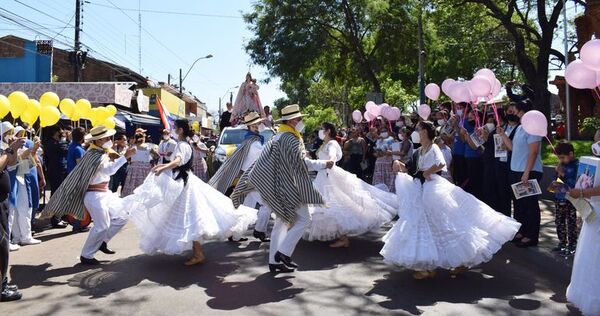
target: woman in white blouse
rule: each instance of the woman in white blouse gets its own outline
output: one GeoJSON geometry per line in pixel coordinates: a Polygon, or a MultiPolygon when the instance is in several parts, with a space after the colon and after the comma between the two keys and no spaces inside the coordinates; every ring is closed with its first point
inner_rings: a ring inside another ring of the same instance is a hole
{"type": "Polygon", "coordinates": [[[152,159],[151,150],[145,142],[146,135],[142,133],[138,133],[134,135],[135,146],[137,150],[135,155],[131,157],[127,172],[127,174],[121,194],[123,197],[132,194],[135,189],[144,182],[152,167],[151,163],[152,159]]]}
{"type": "MultiPolygon", "coordinates": [[[[418,150],[418,156],[413,160],[416,164],[414,178],[406,173],[398,173],[396,177],[396,185],[399,205],[398,214],[399,219],[383,239],[385,244],[381,252],[384,262],[415,270],[414,277],[419,279],[434,277],[436,268],[452,269],[453,274],[487,261],[499,250],[505,242],[512,240],[521,224],[497,212],[465,191],[440,176],[447,169],[444,157],[439,147],[433,143],[436,131],[430,122],[419,122],[416,129],[419,134],[421,146],[418,150]]],[[[408,171],[402,162],[394,161],[394,170],[408,171]]]]}
{"type": "Polygon", "coordinates": [[[248,226],[256,221],[256,210],[242,206],[236,210],[230,199],[198,178],[191,172],[193,151],[186,138],[193,135],[186,120],[177,120],[175,124],[178,141],[176,148],[169,158],[170,163],[157,165],[152,170],[156,176],[148,177],[135,193],[125,198],[125,204],[130,210],[132,219],[138,227],[141,235],[140,247],[143,252],[149,254],[161,253],[172,254],[180,254],[193,248],[193,256],[184,264],[189,265],[201,264],[205,259],[201,245],[205,240],[221,240],[230,237],[238,238],[247,230],[248,226]]]}

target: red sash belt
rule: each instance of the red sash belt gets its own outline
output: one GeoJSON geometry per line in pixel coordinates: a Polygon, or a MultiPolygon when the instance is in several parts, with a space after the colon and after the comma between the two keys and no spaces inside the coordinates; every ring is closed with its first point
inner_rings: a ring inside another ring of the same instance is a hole
{"type": "Polygon", "coordinates": [[[91,185],[88,186],[87,192],[108,192],[108,186],[109,182],[104,182],[100,183],[91,185]]]}

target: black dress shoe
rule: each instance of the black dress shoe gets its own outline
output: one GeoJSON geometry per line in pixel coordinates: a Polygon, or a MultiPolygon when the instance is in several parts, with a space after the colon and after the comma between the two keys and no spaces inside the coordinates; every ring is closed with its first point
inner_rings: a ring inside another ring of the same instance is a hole
{"type": "Polygon", "coordinates": [[[287,266],[291,268],[298,268],[298,265],[292,261],[290,257],[286,255],[285,255],[278,251],[275,255],[274,258],[276,262],[281,262],[287,266]]]}
{"type": "Polygon", "coordinates": [[[522,248],[532,247],[537,246],[538,242],[533,240],[532,240],[525,242],[521,241],[517,243],[516,244],[517,247],[522,248]]]}
{"type": "Polygon", "coordinates": [[[0,302],[14,301],[19,300],[22,298],[22,294],[20,292],[7,289],[4,289],[1,293],[0,298],[0,302]]]}
{"type": "Polygon", "coordinates": [[[233,237],[229,237],[228,240],[230,242],[243,242],[248,240],[248,238],[245,238],[243,237],[237,240],[234,240],[233,237]]]}
{"type": "Polygon", "coordinates": [[[287,273],[294,272],[295,270],[291,268],[288,268],[286,265],[282,264],[269,264],[269,269],[271,273],[287,273]]]}
{"type": "Polygon", "coordinates": [[[254,230],[253,233],[253,237],[257,238],[258,239],[262,242],[270,242],[270,239],[267,237],[265,232],[260,232],[256,230],[254,230]]]}
{"type": "Polygon", "coordinates": [[[116,252],[112,250],[107,247],[107,243],[105,242],[103,242],[98,250],[106,254],[115,254],[116,252]]]}
{"type": "Polygon", "coordinates": [[[89,259],[82,256],[80,256],[80,260],[82,264],[89,265],[98,265],[101,263],[96,259],[95,258],[89,259]]]}
{"type": "Polygon", "coordinates": [[[72,231],[74,232],[72,233],[77,233],[88,232],[89,230],[89,228],[87,227],[81,227],[77,228],[73,227],[72,231]]]}

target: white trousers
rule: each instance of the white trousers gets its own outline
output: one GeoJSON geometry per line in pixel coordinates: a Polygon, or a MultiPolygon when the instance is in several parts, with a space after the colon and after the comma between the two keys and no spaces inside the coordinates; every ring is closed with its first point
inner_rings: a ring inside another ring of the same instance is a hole
{"type": "Polygon", "coordinates": [[[18,189],[17,190],[16,206],[11,206],[9,213],[9,234],[12,233],[13,239],[12,243],[16,244],[28,241],[32,239],[31,225],[32,213],[32,209],[29,205],[29,199],[26,186],[21,181],[17,180],[18,189]]]}
{"type": "Polygon", "coordinates": [[[297,215],[295,224],[288,228],[285,222],[278,217],[276,217],[274,226],[271,235],[269,255],[269,264],[276,264],[274,257],[278,251],[283,254],[291,257],[297,244],[303,235],[305,230],[310,223],[311,219],[308,207],[306,204],[296,210],[297,215]]]}
{"type": "Polygon", "coordinates": [[[98,251],[102,243],[110,241],[126,223],[127,219],[111,216],[108,205],[110,198],[116,198],[111,192],[87,192],[84,197],[84,204],[90,215],[93,221],[93,227],[91,228],[87,239],[82,250],[81,256],[88,259],[94,258],[94,254],[98,251]]]}
{"type": "Polygon", "coordinates": [[[255,208],[257,203],[260,205],[257,215],[257,220],[255,224],[255,231],[266,233],[268,228],[269,219],[271,218],[271,210],[262,199],[260,195],[257,191],[251,191],[246,197],[243,205],[248,207],[255,208]]]}

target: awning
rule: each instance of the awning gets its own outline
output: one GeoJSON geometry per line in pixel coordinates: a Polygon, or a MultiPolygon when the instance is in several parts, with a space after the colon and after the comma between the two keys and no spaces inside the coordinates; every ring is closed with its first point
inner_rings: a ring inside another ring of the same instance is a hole
{"type": "Polygon", "coordinates": [[[124,112],[121,111],[116,114],[115,117],[123,121],[131,122],[131,124],[138,125],[161,126],[162,124],[159,118],[152,116],[144,114],[140,114],[124,112]]]}

